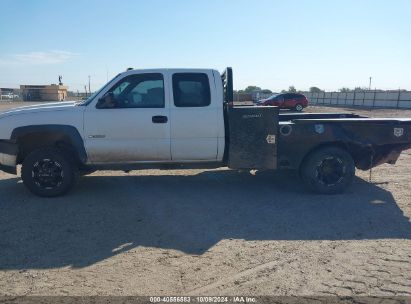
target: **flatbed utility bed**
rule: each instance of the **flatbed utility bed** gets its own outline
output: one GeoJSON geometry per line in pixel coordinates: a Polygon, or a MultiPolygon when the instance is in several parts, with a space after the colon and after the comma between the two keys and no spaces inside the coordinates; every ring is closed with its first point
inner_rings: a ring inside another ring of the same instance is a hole
{"type": "Polygon", "coordinates": [[[280,119],[279,125],[278,162],[280,168],[299,169],[308,153],[327,146],[338,146],[350,152],[358,169],[366,170],[384,163],[394,164],[402,151],[411,148],[411,118],[372,118],[349,113],[292,113],[279,115],[280,119]]]}
{"type": "Polygon", "coordinates": [[[364,116],[352,113],[310,113],[302,112],[304,113],[298,112],[299,113],[293,112],[289,112],[285,113],[280,111],[279,116],[279,121],[288,121],[296,119],[327,119],[338,118],[336,119],[345,118],[364,118],[364,116]]]}
{"type": "Polygon", "coordinates": [[[333,123],[343,122],[360,123],[368,122],[393,123],[411,123],[411,118],[376,118],[364,117],[361,117],[357,118],[299,118],[293,119],[290,121],[297,122],[313,122],[315,121],[333,123]]]}

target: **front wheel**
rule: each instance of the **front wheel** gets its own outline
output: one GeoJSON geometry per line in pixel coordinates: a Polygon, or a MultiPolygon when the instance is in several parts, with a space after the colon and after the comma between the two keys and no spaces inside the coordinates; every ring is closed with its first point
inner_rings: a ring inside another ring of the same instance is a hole
{"type": "Polygon", "coordinates": [[[352,182],[355,175],[355,167],[354,162],[350,154],[346,151],[340,148],[334,147],[329,147],[320,149],[309,154],[304,161],[300,171],[301,177],[307,187],[313,192],[325,194],[335,194],[344,192],[352,182]]]}
{"type": "Polygon", "coordinates": [[[75,183],[77,174],[77,170],[73,160],[68,154],[61,150],[56,148],[43,148],[31,152],[23,161],[21,174],[23,182],[28,189],[33,193],[39,196],[46,197],[53,197],[65,194],[72,188],[75,183]]]}

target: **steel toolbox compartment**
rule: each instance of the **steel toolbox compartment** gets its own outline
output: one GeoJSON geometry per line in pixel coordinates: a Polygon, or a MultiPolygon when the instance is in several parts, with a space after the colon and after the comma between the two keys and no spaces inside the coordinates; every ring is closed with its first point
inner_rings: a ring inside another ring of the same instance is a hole
{"type": "Polygon", "coordinates": [[[278,140],[277,136],[278,124],[278,107],[261,107],[247,106],[245,107],[231,107],[227,108],[228,127],[228,167],[235,169],[243,169],[247,168],[254,169],[277,169],[277,144],[278,140]]]}

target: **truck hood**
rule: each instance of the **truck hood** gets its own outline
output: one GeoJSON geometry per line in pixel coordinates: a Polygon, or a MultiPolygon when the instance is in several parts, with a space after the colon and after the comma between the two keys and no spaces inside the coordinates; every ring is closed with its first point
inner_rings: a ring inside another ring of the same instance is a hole
{"type": "Polygon", "coordinates": [[[60,111],[67,110],[71,109],[76,106],[76,102],[75,101],[71,101],[69,102],[60,102],[41,104],[13,108],[4,112],[0,113],[0,118],[8,116],[15,115],[33,113],[51,111],[60,111]]]}

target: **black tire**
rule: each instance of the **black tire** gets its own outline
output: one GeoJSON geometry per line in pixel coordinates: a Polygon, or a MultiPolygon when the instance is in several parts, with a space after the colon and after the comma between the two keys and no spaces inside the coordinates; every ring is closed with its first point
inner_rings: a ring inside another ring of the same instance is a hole
{"type": "Polygon", "coordinates": [[[324,194],[335,194],[344,192],[352,182],[355,175],[355,164],[350,154],[343,149],[336,147],[325,147],[309,154],[304,161],[301,167],[300,173],[301,177],[307,188],[314,192],[324,194]]]}
{"type": "Polygon", "coordinates": [[[300,112],[302,111],[304,107],[302,106],[304,105],[298,104],[294,107],[294,109],[295,111],[300,112]]]}
{"type": "Polygon", "coordinates": [[[77,177],[77,167],[71,156],[63,150],[51,147],[49,148],[42,148],[34,151],[27,155],[22,164],[21,174],[24,185],[33,193],[42,197],[53,197],[62,195],[68,192],[75,184],[77,177]]]}

